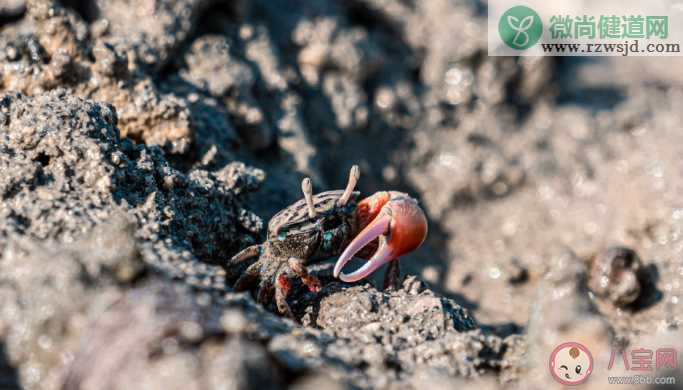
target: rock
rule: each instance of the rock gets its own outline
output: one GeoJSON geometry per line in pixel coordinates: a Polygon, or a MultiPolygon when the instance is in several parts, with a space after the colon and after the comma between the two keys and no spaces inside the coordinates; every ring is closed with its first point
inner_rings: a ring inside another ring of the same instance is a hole
{"type": "Polygon", "coordinates": [[[238,163],[233,164],[216,173],[197,170],[184,174],[171,168],[158,149],[135,145],[119,138],[115,111],[109,106],[75,98],[61,89],[33,98],[16,93],[6,95],[0,99],[0,110],[3,114],[0,167],[3,173],[0,188],[5,200],[0,216],[5,221],[0,231],[43,239],[54,238],[67,242],[87,232],[95,225],[111,222],[116,213],[130,214],[136,218],[135,233],[141,239],[140,248],[144,260],[178,277],[188,277],[195,285],[223,287],[223,271],[204,262],[215,262],[254,240],[253,235],[260,231],[263,221],[241,206],[240,195],[255,190],[263,179],[262,172],[238,163]]]}
{"type": "MultiPolygon", "coordinates": [[[[523,348],[527,351],[521,355],[526,357],[526,371],[508,372],[516,377],[519,382],[531,387],[542,387],[551,388],[557,384],[548,373],[548,360],[555,347],[566,342],[577,342],[587,347],[594,357],[603,357],[611,351],[610,328],[608,322],[593,311],[588,295],[581,288],[581,281],[586,271],[585,266],[581,259],[572,252],[562,248],[555,248],[553,257],[548,259],[551,266],[538,288],[535,301],[531,303],[532,313],[528,326],[526,338],[526,346],[516,345],[516,349],[523,348]]],[[[606,366],[597,367],[592,375],[600,376],[601,380],[606,380],[606,366]]],[[[601,386],[595,381],[597,389],[601,386]]]]}
{"type": "Polygon", "coordinates": [[[222,334],[218,325],[221,304],[215,302],[210,305],[192,297],[188,290],[176,285],[154,283],[146,288],[136,290],[125,296],[98,319],[89,329],[88,338],[83,339],[81,349],[75,352],[75,358],[69,366],[65,379],[65,386],[82,389],[92,389],[104,386],[123,387],[144,385],[147,389],[178,388],[199,388],[203,387],[237,389],[259,386],[282,386],[282,376],[269,360],[267,352],[262,345],[243,339],[241,335],[235,335],[224,340],[218,339],[222,334]],[[113,341],[118,348],[108,348],[113,341]],[[192,329],[189,339],[187,328],[192,329]]]}
{"type": "Polygon", "coordinates": [[[0,6],[0,371],[0,388],[35,389],[123,387],[166,388],[336,387],[347,388],[476,387],[553,388],[547,369],[549,350],[569,338],[586,344],[599,364],[586,388],[605,386],[603,366],[612,347],[676,345],[669,331],[683,323],[681,268],[683,222],[680,156],[683,88],[678,61],[583,61],[486,56],[486,4],[481,2],[368,0],[307,2],[299,0],[97,0],[4,0],[0,6]],[[369,285],[341,285],[321,263],[314,271],[328,286],[318,295],[294,285],[289,301],[301,324],[275,316],[245,294],[232,293],[220,264],[239,249],[261,240],[263,221],[300,197],[301,176],[308,175],[322,188],[343,188],[351,163],[361,165],[360,191],[401,190],[419,198],[430,219],[430,238],[420,250],[401,258],[403,273],[423,275],[432,287],[409,275],[400,290],[382,292],[369,285]],[[603,251],[612,241],[632,250],[603,251]]]}
{"type": "Polygon", "coordinates": [[[13,367],[18,367],[18,376],[24,389],[59,389],[66,363],[73,357],[89,317],[96,318],[121,297],[123,289],[139,276],[145,267],[135,249],[132,231],[124,224],[104,226],[87,239],[74,245],[42,244],[25,237],[5,236],[0,264],[0,327],[9,360],[13,367]]]}
{"type": "Polygon", "coordinates": [[[640,296],[642,288],[639,278],[643,265],[637,253],[630,248],[622,247],[612,247],[600,254],[593,262],[592,268],[589,277],[589,288],[600,298],[606,299],[616,306],[623,307],[632,303],[640,296]]]}
{"type": "Polygon", "coordinates": [[[150,67],[156,69],[160,69],[168,63],[190,34],[197,20],[205,9],[212,4],[215,0],[195,0],[131,1],[97,0],[98,19],[107,21],[106,33],[101,34],[101,39],[124,52],[134,67],[150,67]]]}
{"type": "Polygon", "coordinates": [[[9,0],[4,2],[0,7],[0,18],[14,18],[19,16],[25,11],[26,7],[26,0],[9,0]]]}
{"type": "Polygon", "coordinates": [[[188,69],[180,73],[182,78],[206,90],[213,96],[225,99],[227,110],[239,133],[249,148],[253,150],[263,150],[269,147],[274,139],[274,135],[266,116],[253,95],[255,91],[255,77],[252,70],[244,61],[234,57],[230,53],[230,45],[224,37],[214,36],[209,36],[198,39],[194,42],[186,58],[188,69]]]}

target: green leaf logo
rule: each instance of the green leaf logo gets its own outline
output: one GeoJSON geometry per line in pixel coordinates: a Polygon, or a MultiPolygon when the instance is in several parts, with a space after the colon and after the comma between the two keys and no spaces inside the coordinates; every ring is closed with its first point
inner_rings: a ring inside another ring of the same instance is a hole
{"type": "Polygon", "coordinates": [[[503,42],[509,47],[516,50],[524,50],[536,44],[541,37],[543,29],[542,22],[538,14],[530,8],[525,6],[516,6],[509,9],[501,16],[498,27],[500,36],[503,42]]]}

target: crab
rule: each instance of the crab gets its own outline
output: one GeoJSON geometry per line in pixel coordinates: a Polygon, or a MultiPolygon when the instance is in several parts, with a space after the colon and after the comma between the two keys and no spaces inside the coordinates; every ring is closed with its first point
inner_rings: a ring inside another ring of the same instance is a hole
{"type": "Polygon", "coordinates": [[[359,167],[355,164],[350,171],[347,185],[344,190],[327,191],[314,195],[310,178],[304,178],[301,185],[304,198],[280,211],[269,221],[267,237],[264,243],[245,248],[230,259],[225,266],[229,269],[239,268],[250,259],[257,258],[238,278],[234,285],[234,291],[247,291],[258,285],[256,296],[258,303],[269,304],[274,296],[277,309],[281,314],[295,318],[286,300],[294,282],[298,277],[311,292],[318,292],[321,288],[321,281],[309,272],[306,265],[341,255],[334,267],[333,276],[345,282],[353,282],[363,279],[385,264],[389,264],[385,275],[384,288],[396,287],[400,272],[397,258],[421,246],[427,234],[427,220],[417,201],[404,193],[393,191],[381,191],[361,200],[359,191],[354,191],[360,175],[359,167]],[[342,269],[354,255],[368,260],[363,266],[350,274],[343,273],[342,269]]]}

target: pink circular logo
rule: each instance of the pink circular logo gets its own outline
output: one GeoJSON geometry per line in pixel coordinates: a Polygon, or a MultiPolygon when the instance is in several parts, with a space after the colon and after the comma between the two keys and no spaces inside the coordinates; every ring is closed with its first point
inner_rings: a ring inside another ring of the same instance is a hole
{"type": "Polygon", "coordinates": [[[577,385],[586,381],[593,371],[593,358],[589,350],[582,344],[575,342],[566,342],[557,346],[550,355],[549,364],[550,373],[557,382],[564,385],[577,385]]]}

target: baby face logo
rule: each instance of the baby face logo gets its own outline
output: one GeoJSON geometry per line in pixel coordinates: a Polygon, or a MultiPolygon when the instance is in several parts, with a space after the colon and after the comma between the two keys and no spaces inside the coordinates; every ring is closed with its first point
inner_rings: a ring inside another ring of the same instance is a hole
{"type": "Polygon", "coordinates": [[[593,369],[593,359],[589,350],[582,344],[575,342],[567,342],[557,346],[550,355],[549,364],[550,373],[556,381],[564,385],[577,385],[586,381],[591,374],[593,369]]]}

